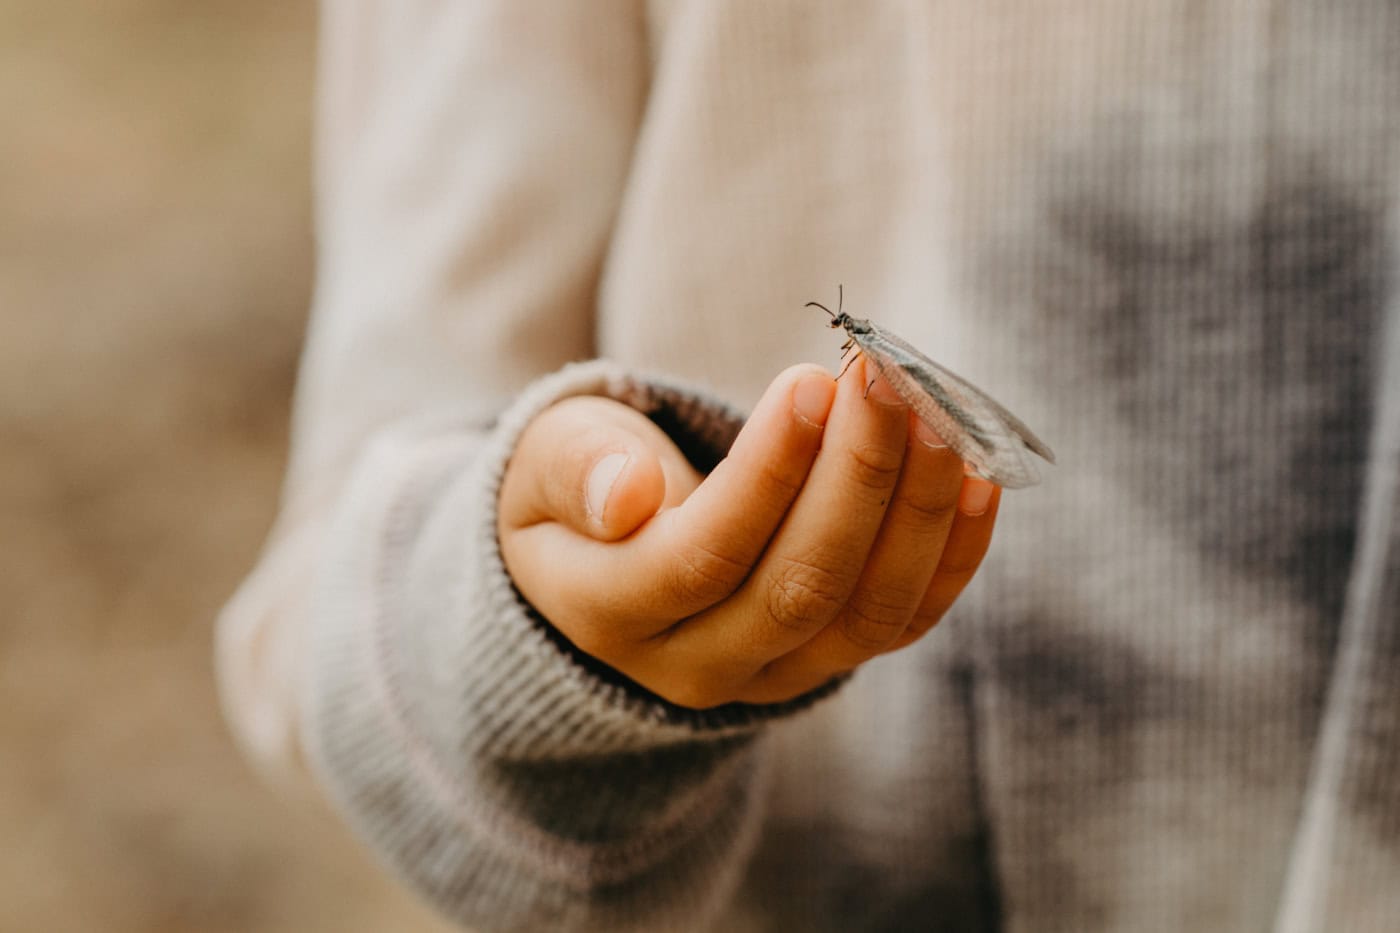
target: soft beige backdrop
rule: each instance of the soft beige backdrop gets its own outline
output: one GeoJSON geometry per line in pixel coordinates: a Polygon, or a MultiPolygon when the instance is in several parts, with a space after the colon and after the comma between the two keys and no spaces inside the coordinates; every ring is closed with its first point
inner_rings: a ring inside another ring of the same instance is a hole
{"type": "Polygon", "coordinates": [[[309,105],[315,22],[308,0],[0,0],[0,841],[0,931],[211,931],[384,931],[441,929],[383,878],[337,831],[281,803],[260,787],[237,755],[219,717],[211,672],[211,618],[248,567],[272,516],[283,461],[288,403],[310,286],[309,105]]]}

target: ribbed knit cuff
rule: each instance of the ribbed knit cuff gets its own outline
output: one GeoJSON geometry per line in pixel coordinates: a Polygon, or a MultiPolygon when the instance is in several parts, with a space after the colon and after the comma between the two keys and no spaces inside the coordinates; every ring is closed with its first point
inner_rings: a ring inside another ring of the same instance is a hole
{"type": "Polygon", "coordinates": [[[825,690],[784,705],[688,710],[666,703],[579,654],[520,598],[505,572],[496,537],[496,498],[506,463],[523,428],[543,408],[570,395],[601,395],[627,402],[662,423],[698,465],[718,461],[738,431],[740,416],[694,391],[632,378],[606,362],[571,366],[525,391],[485,438],[463,431],[388,438],[369,454],[352,484],[318,592],[304,730],[316,769],[350,819],[394,868],[447,905],[490,872],[493,885],[527,883],[575,891],[629,883],[662,863],[673,863],[669,875],[699,882],[712,896],[741,839],[753,837],[761,761],[751,740],[758,723],[806,707],[825,690]]]}

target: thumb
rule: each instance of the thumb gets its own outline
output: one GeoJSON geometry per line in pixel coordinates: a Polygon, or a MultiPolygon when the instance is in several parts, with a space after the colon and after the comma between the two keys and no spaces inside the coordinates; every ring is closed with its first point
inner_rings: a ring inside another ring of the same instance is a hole
{"type": "Polygon", "coordinates": [[[600,398],[566,399],[540,414],[527,428],[519,442],[501,491],[502,520],[517,527],[551,520],[597,540],[612,541],[629,535],[659,510],[666,493],[666,481],[662,465],[645,434],[656,429],[644,416],[625,406],[600,398]]]}
{"type": "Polygon", "coordinates": [[[617,437],[605,445],[599,456],[590,453],[582,458],[589,463],[583,485],[583,515],[562,515],[558,517],[576,530],[605,541],[615,540],[629,534],[657,512],[664,498],[665,480],[659,459],[632,438],[617,437]]]}

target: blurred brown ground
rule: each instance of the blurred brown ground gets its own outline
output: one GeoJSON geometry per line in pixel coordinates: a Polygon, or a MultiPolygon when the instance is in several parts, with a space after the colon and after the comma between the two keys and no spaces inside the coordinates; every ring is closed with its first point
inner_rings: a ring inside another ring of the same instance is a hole
{"type": "Polygon", "coordinates": [[[234,748],[218,712],[211,663],[211,619],[249,567],[272,517],[285,451],[288,407],[310,285],[309,118],[316,13],[308,0],[251,0],[196,3],[148,0],[0,0],[0,840],[0,931],[212,931],[361,931],[442,929],[383,877],[339,832],[275,799],[256,782],[234,748]]]}

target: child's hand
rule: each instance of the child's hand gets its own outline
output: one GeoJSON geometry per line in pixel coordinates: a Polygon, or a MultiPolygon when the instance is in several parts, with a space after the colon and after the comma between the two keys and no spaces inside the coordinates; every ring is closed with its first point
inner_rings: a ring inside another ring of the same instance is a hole
{"type": "Polygon", "coordinates": [[[935,624],[975,572],[989,544],[1000,490],[983,480],[964,476],[962,462],[917,421],[882,379],[863,397],[868,379],[863,360],[838,382],[815,365],[793,367],[774,380],[724,461],[703,481],[669,439],[643,415],[618,402],[592,397],[565,399],[539,415],[526,429],[508,468],[500,496],[499,536],[506,565],[521,593],[579,648],[675,704],[701,709],[729,702],[770,703],[795,697],[881,653],[910,644],[935,624]]]}

